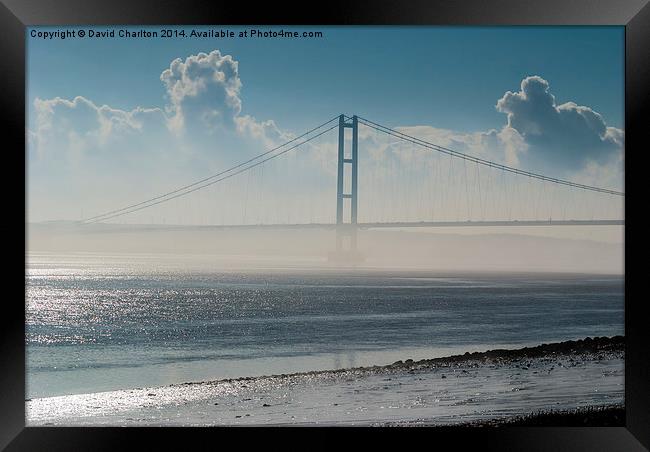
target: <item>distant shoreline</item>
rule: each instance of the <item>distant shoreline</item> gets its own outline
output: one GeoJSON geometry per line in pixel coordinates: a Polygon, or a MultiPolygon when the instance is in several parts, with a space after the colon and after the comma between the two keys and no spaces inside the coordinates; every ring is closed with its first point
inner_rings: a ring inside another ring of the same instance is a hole
{"type": "Polygon", "coordinates": [[[456,363],[471,360],[490,360],[501,361],[514,360],[524,358],[539,358],[557,354],[561,355],[618,352],[623,351],[625,340],[624,336],[619,335],[611,337],[586,337],[585,339],[573,340],[547,344],[545,343],[532,347],[525,347],[518,349],[497,349],[480,352],[466,353],[462,355],[454,355],[445,357],[415,361],[409,360],[404,362],[398,361],[388,366],[413,365],[447,363],[456,363]]]}
{"type": "Polygon", "coordinates": [[[624,353],[625,336],[618,335],[610,337],[587,337],[583,339],[566,341],[516,349],[496,349],[483,352],[467,352],[463,354],[415,361],[411,359],[397,361],[391,364],[380,366],[371,366],[279,374],[200,381],[173,384],[168,386],[185,386],[212,383],[249,381],[270,378],[285,378],[302,376],[325,375],[334,375],[352,372],[359,374],[368,373],[386,373],[396,371],[412,371],[440,367],[453,367],[459,365],[473,364],[477,367],[487,363],[508,364],[529,359],[550,358],[564,356],[574,356],[578,359],[599,360],[624,353]]]}

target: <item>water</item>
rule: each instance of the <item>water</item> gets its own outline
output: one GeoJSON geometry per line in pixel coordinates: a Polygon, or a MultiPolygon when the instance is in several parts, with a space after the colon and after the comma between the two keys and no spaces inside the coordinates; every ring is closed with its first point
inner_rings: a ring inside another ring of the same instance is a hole
{"type": "Polygon", "coordinates": [[[156,386],[192,381],[386,364],[399,360],[429,358],[493,348],[513,348],[578,338],[624,334],[623,276],[559,274],[450,274],[369,269],[342,270],[316,263],[298,265],[245,267],[241,259],[218,260],[206,257],[67,255],[29,254],[27,274],[27,399],[156,386]]]}

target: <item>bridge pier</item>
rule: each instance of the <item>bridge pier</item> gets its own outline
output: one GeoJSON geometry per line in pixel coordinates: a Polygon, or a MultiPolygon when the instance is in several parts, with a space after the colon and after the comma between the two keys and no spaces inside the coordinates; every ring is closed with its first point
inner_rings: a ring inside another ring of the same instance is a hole
{"type": "Polygon", "coordinates": [[[336,239],[336,251],[330,254],[330,260],[353,262],[359,262],[363,259],[357,248],[357,239],[358,191],[358,119],[356,115],[348,123],[344,115],[339,115],[339,124],[338,161],[337,186],[336,239]],[[352,142],[350,155],[346,157],[345,146],[345,128],[352,128],[352,142]],[[345,170],[347,164],[351,166],[350,182],[349,183],[350,189],[349,194],[345,192],[346,183],[345,170]],[[349,199],[349,222],[345,222],[345,199],[349,199]]]}

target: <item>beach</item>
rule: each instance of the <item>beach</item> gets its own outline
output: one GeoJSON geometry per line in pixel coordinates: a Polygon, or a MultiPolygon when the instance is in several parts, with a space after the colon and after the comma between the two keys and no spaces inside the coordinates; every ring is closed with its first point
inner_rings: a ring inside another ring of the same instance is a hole
{"type": "Polygon", "coordinates": [[[614,336],[590,338],[515,349],[498,349],[423,360],[404,359],[389,365],[204,381],[153,387],[39,398],[26,401],[28,426],[75,426],[94,425],[117,426],[308,425],[383,426],[536,425],[561,425],[566,422],[583,425],[624,425],[624,337],[614,336]]]}

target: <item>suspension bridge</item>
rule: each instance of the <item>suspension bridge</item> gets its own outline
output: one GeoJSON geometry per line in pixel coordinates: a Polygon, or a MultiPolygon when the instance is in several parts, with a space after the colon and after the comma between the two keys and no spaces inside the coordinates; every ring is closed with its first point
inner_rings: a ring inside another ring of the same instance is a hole
{"type": "MultiPolygon", "coordinates": [[[[362,229],[387,228],[488,226],[492,227],[531,226],[624,226],[623,210],[624,192],[581,183],[521,169],[467,152],[461,152],[377,123],[359,116],[339,115],[262,153],[202,179],[147,199],[83,219],[82,224],[107,223],[130,217],[137,223],[146,222],[146,212],[155,212],[156,218],[166,218],[164,207],[174,204],[174,211],[191,208],[190,194],[204,197],[194,207],[194,216],[183,213],[182,220],[217,228],[332,228],[336,230],[336,250],[332,257],[352,260],[360,258],[357,248],[357,230],[362,229]]],[[[149,214],[149,222],[154,225],[154,214],[149,214]]],[[[481,152],[480,142],[475,148],[481,152]]]]}

